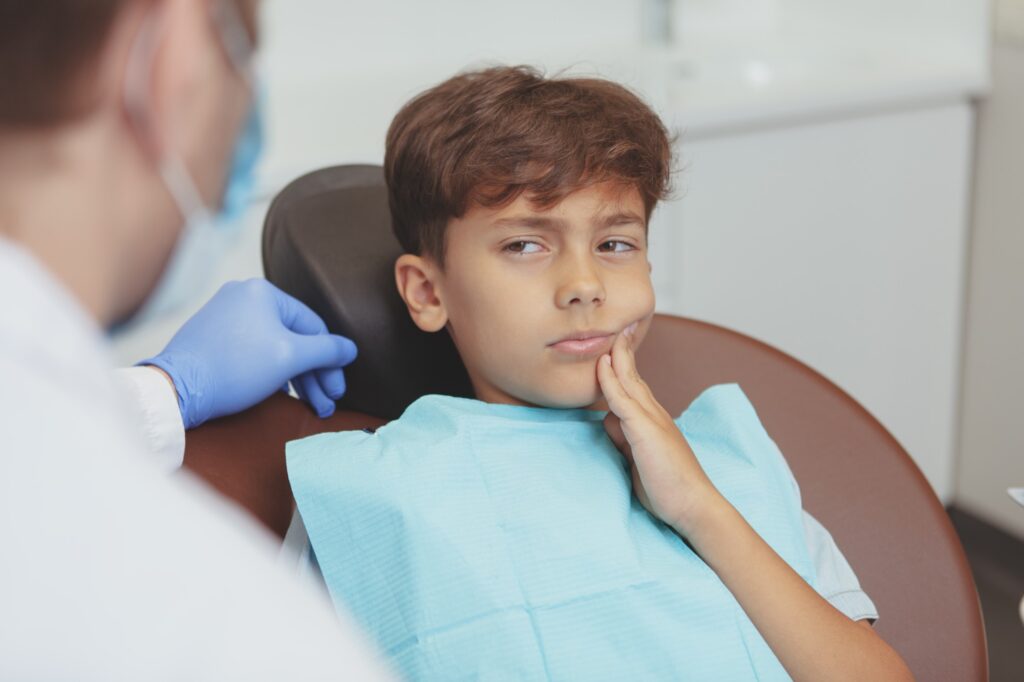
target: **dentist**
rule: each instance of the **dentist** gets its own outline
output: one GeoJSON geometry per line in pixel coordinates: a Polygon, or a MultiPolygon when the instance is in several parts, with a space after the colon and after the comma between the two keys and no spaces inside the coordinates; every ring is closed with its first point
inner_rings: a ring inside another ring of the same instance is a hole
{"type": "Polygon", "coordinates": [[[110,370],[108,335],[167,312],[193,292],[232,235],[259,150],[259,119],[252,61],[256,37],[256,0],[0,0],[0,442],[0,680],[387,679],[387,672],[352,625],[274,564],[275,544],[255,524],[187,474],[167,475],[181,464],[185,429],[258,403],[288,382],[324,417],[345,389],[342,368],[356,356],[352,342],[330,334],[312,311],[262,280],[228,284],[177,333],[164,351],[133,369],[110,370]]]}

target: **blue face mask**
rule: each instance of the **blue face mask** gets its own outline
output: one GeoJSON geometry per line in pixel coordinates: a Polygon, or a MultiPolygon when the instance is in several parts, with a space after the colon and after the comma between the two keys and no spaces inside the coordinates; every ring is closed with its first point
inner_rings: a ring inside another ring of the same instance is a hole
{"type": "MultiPolygon", "coordinates": [[[[232,2],[220,2],[214,18],[230,60],[256,94],[247,120],[236,143],[220,205],[216,213],[210,212],[180,157],[169,153],[160,163],[160,174],[184,220],[184,227],[159,281],[144,304],[126,320],[111,328],[111,334],[118,334],[174,312],[203,293],[216,266],[241,232],[242,220],[249,205],[256,182],[256,169],[263,147],[262,99],[255,85],[250,63],[252,50],[243,25],[232,2]]],[[[137,85],[125,94],[130,111],[141,112],[134,94],[145,91],[137,85]]],[[[133,79],[129,78],[127,87],[131,87],[133,79]]],[[[139,44],[148,36],[142,34],[139,44]]]]}
{"type": "MultiPolygon", "coordinates": [[[[256,180],[255,171],[262,148],[262,131],[261,112],[258,102],[254,105],[245,128],[237,141],[230,173],[218,214],[212,214],[197,200],[177,199],[187,221],[157,285],[145,303],[130,319],[131,326],[135,327],[174,312],[203,294],[218,264],[240,234],[244,216],[252,195],[256,180]]],[[[164,169],[163,174],[169,186],[179,186],[171,193],[184,197],[196,191],[181,187],[185,179],[183,165],[171,164],[164,169]]]]}
{"type": "Polygon", "coordinates": [[[219,224],[235,225],[240,221],[254,193],[256,181],[256,170],[264,146],[262,95],[257,95],[242,133],[237,141],[223,198],[220,211],[216,219],[219,224]]]}

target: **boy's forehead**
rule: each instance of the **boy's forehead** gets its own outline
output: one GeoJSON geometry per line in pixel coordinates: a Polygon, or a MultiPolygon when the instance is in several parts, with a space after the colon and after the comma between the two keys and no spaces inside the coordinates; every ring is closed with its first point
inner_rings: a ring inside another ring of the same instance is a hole
{"type": "Polygon", "coordinates": [[[616,181],[607,181],[588,185],[572,190],[560,199],[552,203],[543,203],[526,191],[504,205],[491,207],[471,202],[464,214],[464,219],[483,220],[498,224],[507,224],[523,219],[564,219],[585,217],[591,219],[614,218],[618,221],[635,220],[645,224],[645,206],[639,190],[635,185],[616,181]]]}

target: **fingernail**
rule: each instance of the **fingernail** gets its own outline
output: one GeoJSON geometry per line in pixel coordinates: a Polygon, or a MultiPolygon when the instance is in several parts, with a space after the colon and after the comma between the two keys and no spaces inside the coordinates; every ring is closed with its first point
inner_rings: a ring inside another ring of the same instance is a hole
{"type": "Polygon", "coordinates": [[[624,334],[627,336],[632,336],[636,330],[638,326],[638,322],[634,322],[626,327],[624,330],[624,334]]]}
{"type": "Polygon", "coordinates": [[[325,391],[332,401],[337,401],[346,393],[346,387],[343,380],[336,380],[331,382],[331,386],[325,387],[325,391]]]}

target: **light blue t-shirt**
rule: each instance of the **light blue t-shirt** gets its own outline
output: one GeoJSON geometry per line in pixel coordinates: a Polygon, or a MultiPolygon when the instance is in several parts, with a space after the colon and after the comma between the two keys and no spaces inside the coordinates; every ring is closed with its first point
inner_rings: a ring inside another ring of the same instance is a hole
{"type": "MultiPolygon", "coordinates": [[[[603,413],[487,404],[472,400],[428,395],[410,406],[402,417],[373,433],[349,432],[316,436],[288,444],[288,468],[297,503],[332,598],[355,616],[408,679],[695,680],[790,679],[726,586],[678,535],[652,517],[633,499],[625,463],[603,431],[603,413]]],[[[795,571],[816,588],[815,563],[807,549],[803,512],[790,471],[738,385],[709,388],[676,420],[710,479],[755,529],[795,571]]]]}

